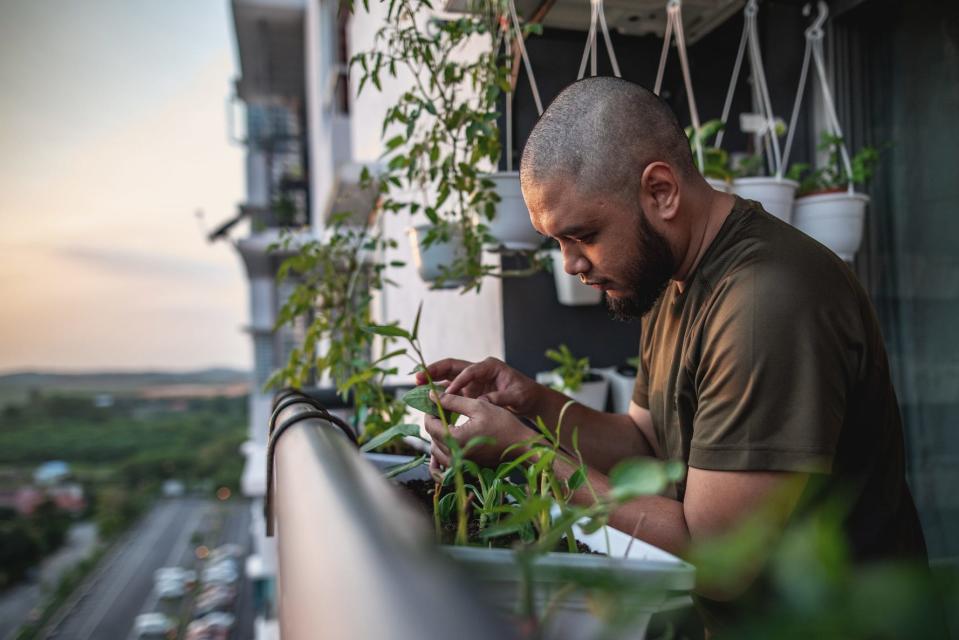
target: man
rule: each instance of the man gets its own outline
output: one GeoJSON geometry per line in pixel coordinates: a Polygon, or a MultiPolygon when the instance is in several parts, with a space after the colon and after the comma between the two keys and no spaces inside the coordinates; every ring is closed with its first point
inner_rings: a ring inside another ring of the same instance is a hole
{"type": "MultiPolygon", "coordinates": [[[[669,107],[651,92],[621,79],[593,78],[573,84],[557,97],[531,133],[522,157],[521,182],[534,227],[560,242],[566,271],[603,290],[608,306],[616,317],[643,316],[639,373],[628,415],[605,414],[577,404],[567,410],[565,425],[579,425],[579,447],[598,491],[608,486],[606,475],[617,462],[635,455],[680,460],[688,465],[687,477],[666,495],[643,498],[621,507],[610,520],[614,526],[675,554],[684,555],[693,543],[730,531],[777,496],[776,509],[766,515],[777,528],[785,527],[798,505],[841,496],[850,500],[843,525],[855,558],[925,557],[925,547],[915,508],[905,483],[902,429],[878,322],[866,295],[851,270],[826,248],[762,210],[761,206],[711,189],[694,166],[687,139],[669,107]]],[[[496,359],[474,364],[446,358],[428,367],[432,379],[450,381],[441,405],[470,418],[451,432],[462,443],[479,434],[496,441],[471,453],[479,462],[494,466],[506,448],[531,434],[515,416],[540,416],[552,426],[568,397],[534,382],[496,359]]],[[[449,464],[440,421],[427,417],[425,427],[433,437],[433,469],[449,464]]],[[[739,585],[705,594],[719,601],[740,596],[752,576],[739,585]]],[[[562,430],[566,447],[573,428],[562,430]]]]}

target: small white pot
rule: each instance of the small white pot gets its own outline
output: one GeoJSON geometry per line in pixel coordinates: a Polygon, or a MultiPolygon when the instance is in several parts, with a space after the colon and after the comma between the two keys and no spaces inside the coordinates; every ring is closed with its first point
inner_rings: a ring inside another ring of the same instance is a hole
{"type": "Polygon", "coordinates": [[[624,414],[628,413],[630,403],[632,400],[636,378],[635,374],[629,375],[622,370],[626,367],[611,367],[597,370],[597,372],[608,380],[612,409],[615,413],[624,414]]]}
{"type": "Polygon", "coordinates": [[[798,187],[798,182],[787,179],[778,179],[774,177],[746,177],[736,179],[733,184],[733,193],[743,198],[760,202],[766,211],[787,223],[791,222],[795,197],[795,192],[798,187]]]}
{"type": "Polygon", "coordinates": [[[706,182],[714,189],[726,193],[732,193],[732,185],[726,181],[714,178],[706,177],[706,182]]]}
{"type": "MultiPolygon", "coordinates": [[[[432,282],[438,279],[442,274],[441,267],[450,267],[457,257],[463,257],[464,249],[460,238],[455,235],[447,242],[435,242],[428,248],[421,247],[421,240],[433,225],[423,224],[408,230],[410,237],[413,262],[416,267],[421,278],[427,282],[432,282]]],[[[440,288],[456,288],[462,284],[461,280],[446,279],[440,288]]]]}
{"type": "Polygon", "coordinates": [[[599,411],[605,411],[609,385],[609,381],[603,374],[603,370],[590,370],[594,374],[599,376],[599,380],[584,381],[576,391],[560,388],[560,379],[551,371],[541,372],[536,375],[536,381],[540,383],[557,389],[562,393],[579,403],[599,411]]]}
{"type": "Polygon", "coordinates": [[[495,183],[495,190],[500,199],[494,219],[488,223],[490,235],[496,238],[498,246],[516,250],[533,250],[541,245],[543,238],[532,226],[528,210],[520,188],[519,173],[516,171],[495,173],[484,176],[495,183]]]}
{"type": "Polygon", "coordinates": [[[551,250],[551,254],[554,278],[558,299],[561,304],[571,306],[596,305],[602,298],[602,291],[583,283],[578,276],[571,275],[565,272],[563,256],[561,250],[551,250]]]}
{"type": "Polygon", "coordinates": [[[794,226],[826,246],[847,262],[852,262],[855,254],[861,245],[866,207],[870,198],[864,194],[843,191],[806,196],[796,199],[794,215],[794,226]]]}

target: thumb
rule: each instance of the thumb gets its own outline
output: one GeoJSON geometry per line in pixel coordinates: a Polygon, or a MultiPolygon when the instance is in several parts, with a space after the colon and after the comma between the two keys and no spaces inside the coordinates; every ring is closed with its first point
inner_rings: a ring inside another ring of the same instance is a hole
{"type": "MultiPolygon", "coordinates": [[[[466,416],[471,417],[476,413],[480,406],[479,400],[448,393],[445,393],[439,396],[439,403],[443,408],[466,416]]],[[[432,400],[436,401],[436,396],[435,392],[431,392],[430,396],[432,400]]]]}

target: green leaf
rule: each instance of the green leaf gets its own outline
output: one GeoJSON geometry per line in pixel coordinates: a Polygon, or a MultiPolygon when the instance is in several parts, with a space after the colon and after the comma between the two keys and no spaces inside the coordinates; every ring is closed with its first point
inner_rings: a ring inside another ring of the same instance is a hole
{"type": "MultiPolygon", "coordinates": [[[[405,393],[401,399],[404,403],[413,408],[438,418],[440,417],[438,409],[435,402],[431,400],[429,396],[430,390],[430,385],[420,385],[405,393]]],[[[459,416],[455,412],[449,411],[445,411],[447,420],[450,425],[454,424],[459,416]]],[[[443,387],[436,385],[437,391],[443,393],[443,387]]]]}
{"type": "Polygon", "coordinates": [[[610,475],[610,481],[612,486],[611,497],[617,501],[626,501],[640,496],[655,495],[663,491],[673,478],[681,478],[684,471],[682,464],[675,461],[667,464],[660,461],[646,458],[638,458],[625,461],[613,468],[610,475]]]}
{"type": "Polygon", "coordinates": [[[456,510],[455,508],[456,504],[455,499],[456,497],[454,493],[449,493],[439,499],[437,506],[438,514],[442,522],[452,522],[456,510]]]}
{"type": "Polygon", "coordinates": [[[365,452],[374,450],[398,438],[406,436],[419,436],[419,426],[414,424],[400,424],[394,426],[379,434],[362,445],[360,451],[365,452]]]}
{"type": "Polygon", "coordinates": [[[587,472],[585,467],[581,466],[571,475],[567,481],[567,486],[574,491],[585,484],[587,477],[587,472]]]}
{"type": "Polygon", "coordinates": [[[366,328],[368,332],[380,335],[394,337],[398,337],[410,339],[410,333],[399,327],[392,325],[372,325],[366,328]]]}
{"type": "Polygon", "coordinates": [[[407,471],[415,468],[425,463],[428,457],[426,453],[406,463],[388,468],[384,473],[385,477],[390,478],[394,477],[407,471]]]}
{"type": "Polygon", "coordinates": [[[417,340],[418,332],[423,304],[421,300],[418,308],[413,327],[411,334],[411,340],[417,340]]]}

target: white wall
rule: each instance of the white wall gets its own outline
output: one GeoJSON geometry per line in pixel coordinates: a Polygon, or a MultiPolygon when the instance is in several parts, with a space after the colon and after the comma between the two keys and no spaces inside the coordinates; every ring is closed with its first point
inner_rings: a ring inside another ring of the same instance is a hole
{"type": "MultiPolygon", "coordinates": [[[[388,288],[379,299],[378,311],[381,320],[398,320],[402,326],[408,327],[412,325],[420,300],[424,303],[420,332],[425,357],[430,361],[449,356],[478,360],[487,356],[504,357],[501,286],[499,279],[489,278],[484,282],[480,293],[461,294],[457,291],[430,291],[427,284],[420,279],[411,262],[410,241],[405,231],[414,224],[426,222],[425,217],[414,218],[406,213],[387,215],[383,221],[385,233],[399,242],[399,248],[388,255],[387,260],[399,259],[408,263],[406,267],[390,269],[390,277],[401,285],[388,288]]],[[[409,76],[394,79],[383,76],[381,93],[369,85],[352,103],[352,135],[354,158],[360,162],[376,162],[382,152],[381,124],[387,108],[413,82],[409,76]]],[[[385,3],[371,2],[369,15],[359,5],[350,25],[349,36],[351,54],[372,49],[374,36],[385,15],[385,3]]],[[[476,55],[484,44],[480,41],[463,50],[463,56],[476,55]]],[[[353,96],[359,81],[359,73],[353,73],[351,77],[353,96]]],[[[406,362],[399,366],[402,373],[411,369],[406,362]]]]}

